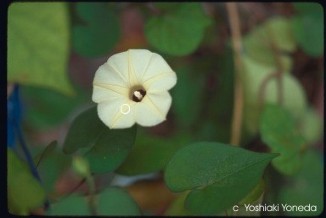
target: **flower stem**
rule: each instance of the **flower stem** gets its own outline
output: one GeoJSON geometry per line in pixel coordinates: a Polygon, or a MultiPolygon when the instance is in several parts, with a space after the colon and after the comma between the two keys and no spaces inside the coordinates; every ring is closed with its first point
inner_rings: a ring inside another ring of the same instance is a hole
{"type": "Polygon", "coordinates": [[[243,68],[242,67],[241,51],[242,47],[241,34],[239,16],[236,3],[232,2],[226,4],[230,25],[232,39],[232,43],[234,54],[235,74],[234,87],[235,85],[234,94],[234,106],[232,118],[231,136],[230,143],[234,145],[239,146],[240,141],[241,137],[242,117],[243,105],[243,91],[240,77],[240,73],[243,68]]]}
{"type": "Polygon", "coordinates": [[[96,216],[97,214],[96,195],[95,197],[95,184],[94,179],[91,174],[86,177],[86,181],[88,185],[89,189],[89,195],[88,202],[90,211],[92,215],[96,216]]]}

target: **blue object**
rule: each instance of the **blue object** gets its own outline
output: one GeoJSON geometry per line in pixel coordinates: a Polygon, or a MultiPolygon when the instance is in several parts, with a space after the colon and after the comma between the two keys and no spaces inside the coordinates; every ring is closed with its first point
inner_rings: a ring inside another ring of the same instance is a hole
{"type": "MultiPolygon", "coordinates": [[[[19,94],[19,87],[18,85],[14,85],[14,87],[13,91],[7,101],[7,147],[14,149],[16,148],[16,138],[18,138],[20,144],[27,162],[33,176],[41,183],[42,183],[31,155],[25,142],[23,134],[20,127],[22,119],[22,106],[19,94]]],[[[45,209],[49,208],[49,202],[47,198],[44,204],[45,209]]]]}
{"type": "Polygon", "coordinates": [[[20,124],[21,122],[22,116],[22,112],[21,108],[22,108],[20,99],[19,94],[19,87],[18,85],[14,85],[14,87],[13,91],[10,96],[7,100],[7,147],[14,148],[15,148],[16,144],[16,136],[15,132],[14,123],[16,123],[20,124]]]}

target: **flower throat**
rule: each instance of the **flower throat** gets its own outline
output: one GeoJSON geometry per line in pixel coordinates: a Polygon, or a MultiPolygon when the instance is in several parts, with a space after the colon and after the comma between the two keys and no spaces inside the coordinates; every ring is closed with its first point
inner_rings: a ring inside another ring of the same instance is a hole
{"type": "Polygon", "coordinates": [[[130,94],[130,99],[136,102],[141,102],[144,97],[145,97],[146,93],[146,92],[143,87],[139,86],[135,86],[137,87],[132,88],[130,94]]]}

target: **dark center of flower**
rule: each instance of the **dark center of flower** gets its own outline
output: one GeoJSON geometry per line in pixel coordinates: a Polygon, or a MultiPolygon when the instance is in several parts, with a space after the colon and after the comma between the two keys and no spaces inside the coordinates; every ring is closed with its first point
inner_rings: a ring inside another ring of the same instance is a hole
{"type": "Polygon", "coordinates": [[[133,89],[131,89],[130,97],[131,99],[132,100],[136,102],[141,102],[144,97],[145,97],[146,93],[146,92],[143,87],[138,86],[133,89]]]}

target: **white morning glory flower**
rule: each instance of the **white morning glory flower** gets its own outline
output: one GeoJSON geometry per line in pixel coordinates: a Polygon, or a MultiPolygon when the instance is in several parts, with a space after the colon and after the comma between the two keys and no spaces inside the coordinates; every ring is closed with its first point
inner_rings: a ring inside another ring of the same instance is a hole
{"type": "Polygon", "coordinates": [[[108,128],[127,128],[132,126],[136,123],[143,126],[154,126],[164,121],[171,105],[172,99],[168,91],[176,84],[177,77],[175,73],[161,56],[144,49],[130,49],[128,51],[116,54],[110,57],[106,63],[99,67],[95,74],[93,85],[93,91],[92,100],[98,104],[97,109],[99,117],[108,128]]]}

